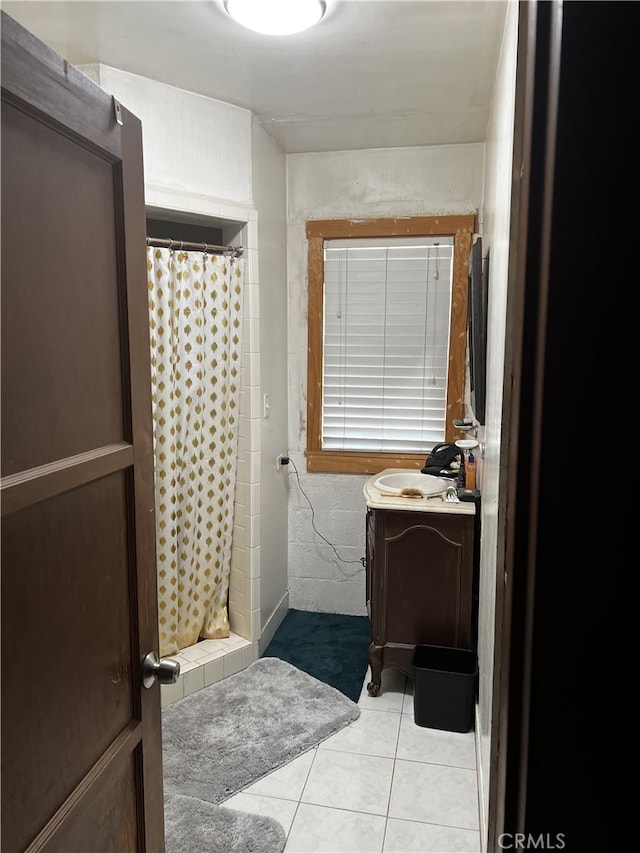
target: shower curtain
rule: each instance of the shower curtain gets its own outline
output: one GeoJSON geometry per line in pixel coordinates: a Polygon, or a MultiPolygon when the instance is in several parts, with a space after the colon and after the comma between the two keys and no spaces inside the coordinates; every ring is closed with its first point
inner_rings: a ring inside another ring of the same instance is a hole
{"type": "Polygon", "coordinates": [[[243,281],[244,261],[239,258],[173,249],[147,247],[151,366],[160,655],[171,655],[201,639],[229,637],[227,601],[230,575],[239,416],[243,281]]]}

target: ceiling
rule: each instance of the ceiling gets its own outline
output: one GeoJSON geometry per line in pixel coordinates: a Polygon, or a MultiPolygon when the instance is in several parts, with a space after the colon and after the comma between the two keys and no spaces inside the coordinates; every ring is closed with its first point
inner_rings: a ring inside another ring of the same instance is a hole
{"type": "Polygon", "coordinates": [[[325,17],[314,28],[292,36],[263,36],[240,27],[226,13],[222,2],[197,0],[123,0],[58,2],[33,0],[2,1],[2,9],[73,64],[101,63],[249,109],[286,153],[484,142],[508,0],[328,0],[325,17]]]}

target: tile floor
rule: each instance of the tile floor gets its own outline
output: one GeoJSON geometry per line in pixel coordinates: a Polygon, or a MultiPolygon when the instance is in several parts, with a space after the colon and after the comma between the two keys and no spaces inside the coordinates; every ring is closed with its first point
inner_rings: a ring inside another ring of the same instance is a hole
{"type": "Polygon", "coordinates": [[[474,732],[455,733],[416,726],[413,715],[413,681],[393,668],[384,669],[380,696],[368,697],[365,680],[359,702],[361,713],[359,719],[306,753],[224,802],[225,807],[271,816],[280,822],[287,833],[286,853],[321,851],[340,853],[463,853],[481,851],[474,732]]]}

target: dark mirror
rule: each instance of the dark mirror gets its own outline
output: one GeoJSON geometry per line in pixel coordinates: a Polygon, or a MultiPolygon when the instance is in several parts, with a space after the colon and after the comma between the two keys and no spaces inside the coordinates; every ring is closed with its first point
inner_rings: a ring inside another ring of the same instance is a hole
{"type": "Polygon", "coordinates": [[[479,235],[473,244],[470,252],[468,268],[468,311],[469,353],[471,404],[475,417],[481,424],[485,424],[486,366],[487,295],[488,253],[485,259],[482,254],[482,239],[479,235]]]}

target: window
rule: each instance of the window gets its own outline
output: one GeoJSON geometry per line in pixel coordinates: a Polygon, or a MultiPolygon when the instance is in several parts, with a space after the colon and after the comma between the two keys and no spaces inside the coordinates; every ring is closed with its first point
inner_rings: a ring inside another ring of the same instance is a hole
{"type": "Polygon", "coordinates": [[[452,237],[406,238],[326,240],[324,252],[323,349],[321,449],[326,450],[420,452],[425,456],[435,444],[444,439],[446,414],[446,389],[450,318],[453,244],[452,237]]]}
{"type": "Polygon", "coordinates": [[[394,220],[334,221],[308,221],[309,261],[307,465],[309,471],[375,473],[386,467],[421,467],[428,452],[437,442],[456,439],[457,433],[451,422],[463,414],[467,313],[467,264],[475,222],[475,216],[421,217],[394,220]]]}

